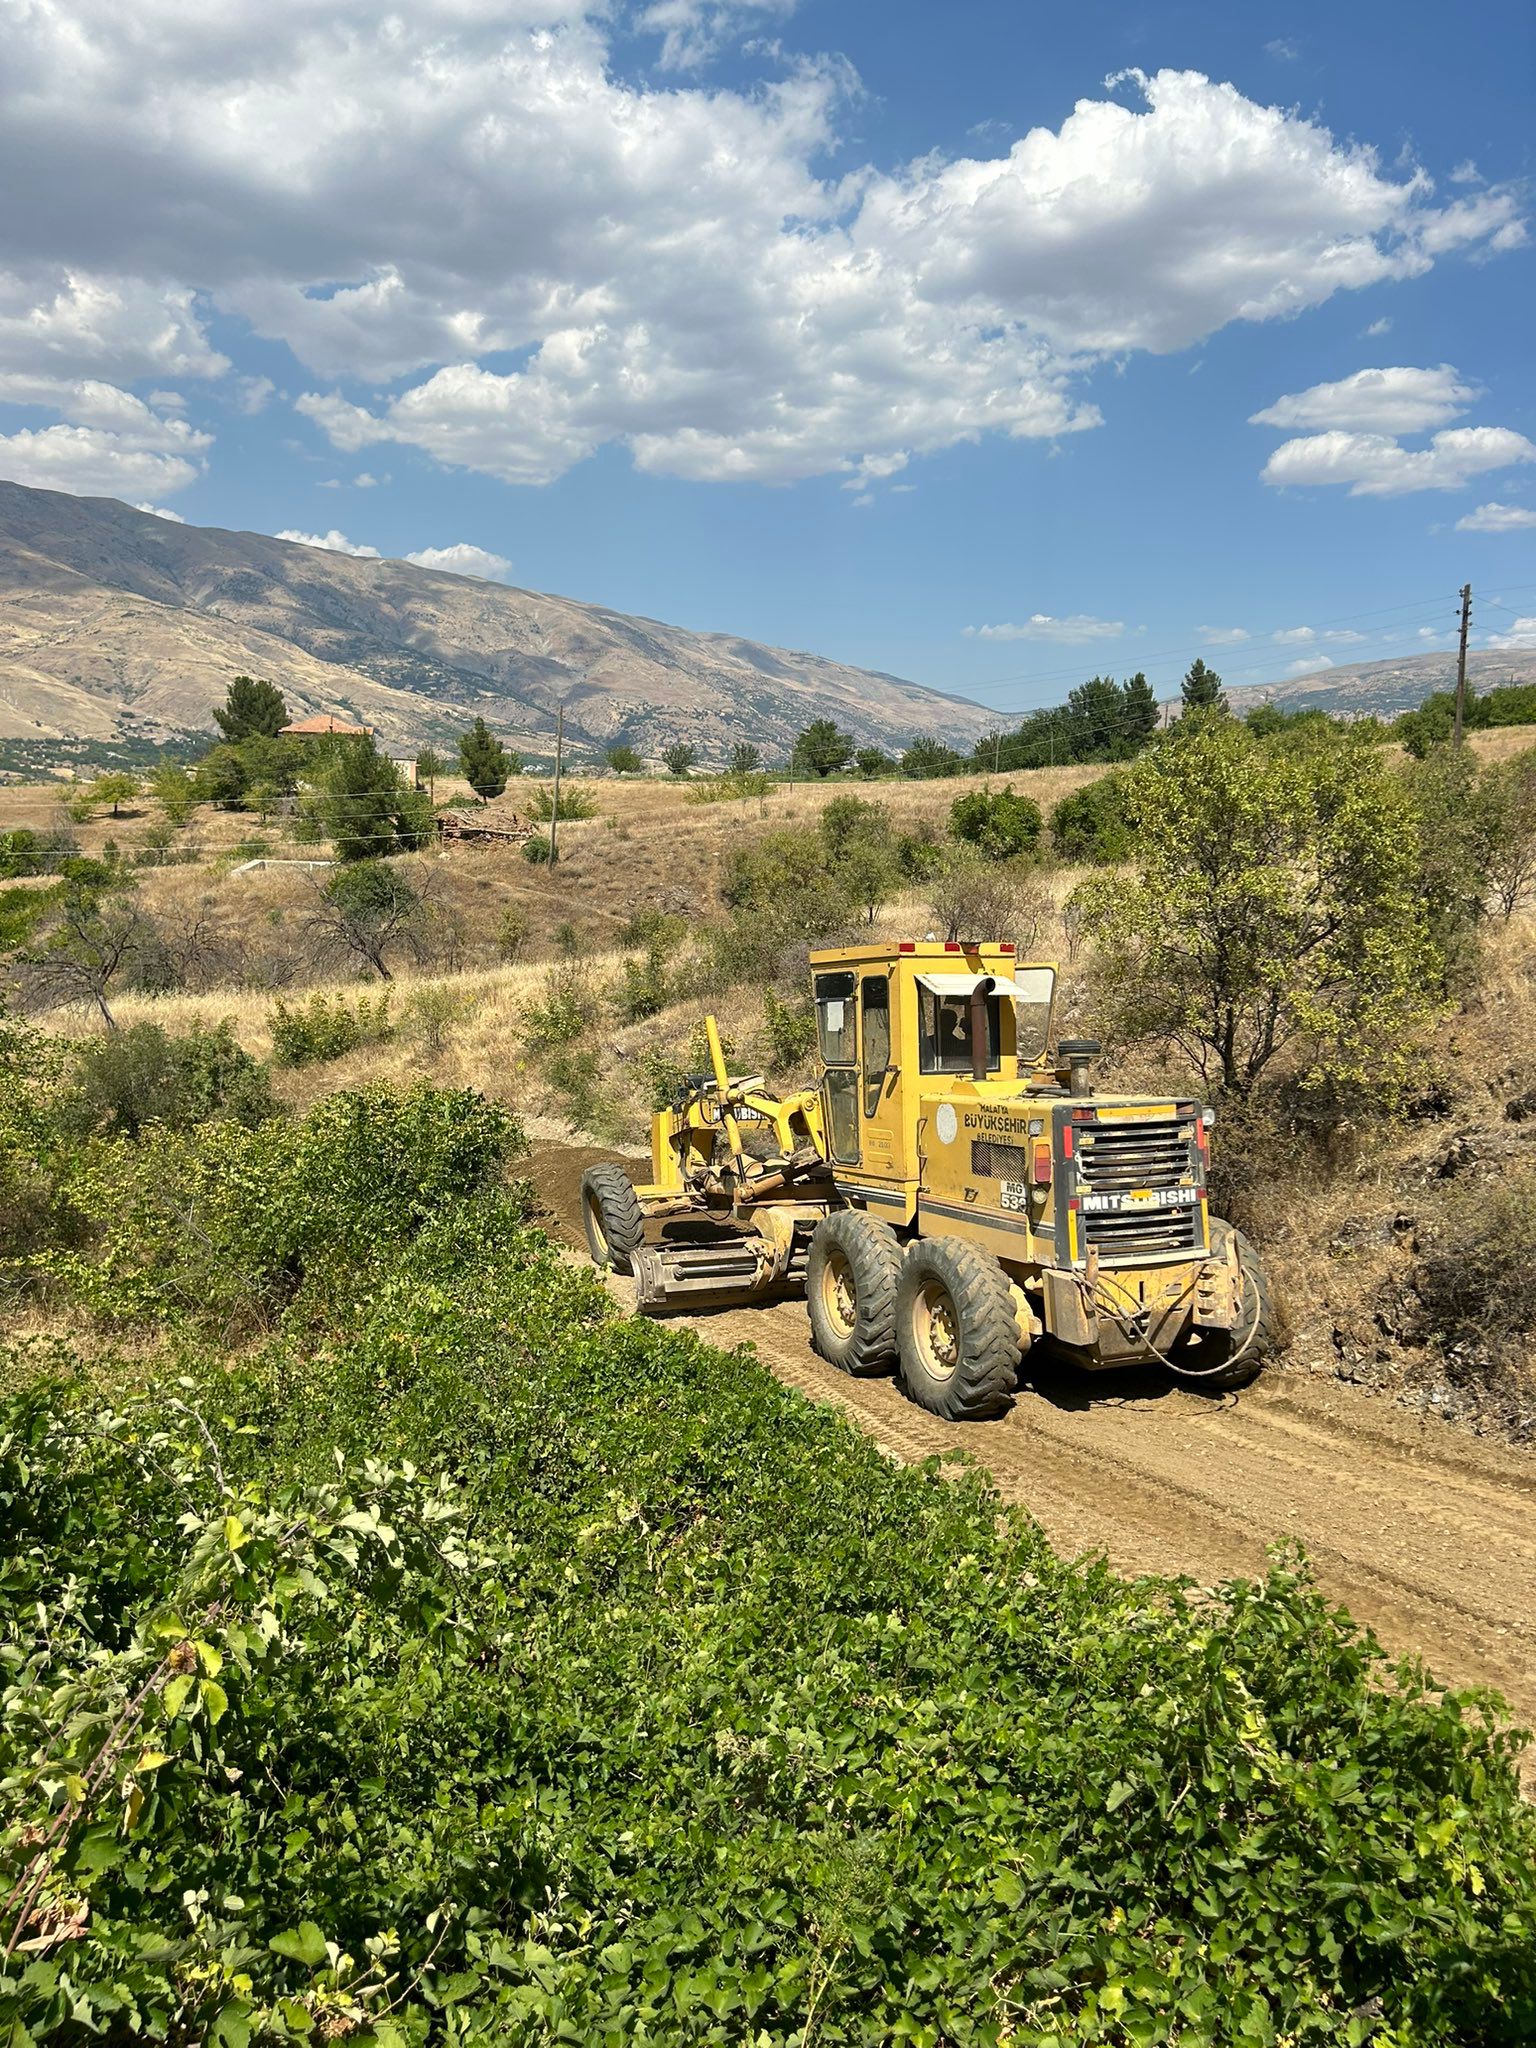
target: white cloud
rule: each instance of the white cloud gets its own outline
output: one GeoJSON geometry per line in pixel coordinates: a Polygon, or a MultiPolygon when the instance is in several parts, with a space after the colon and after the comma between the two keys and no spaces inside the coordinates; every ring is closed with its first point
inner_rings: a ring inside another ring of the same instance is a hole
{"type": "Polygon", "coordinates": [[[1317,672],[1335,666],[1327,655],[1316,654],[1291,662],[1285,672],[1289,675],[1299,675],[1317,672]]]}
{"type": "Polygon", "coordinates": [[[0,436],[0,476],[21,484],[87,495],[111,495],[135,502],[141,497],[159,497],[185,487],[198,476],[202,454],[212,439],[175,414],[159,413],[135,395],[100,380],[18,371],[0,371],[0,402],[22,407],[38,407],[64,416],[61,423],[0,436]]]}
{"type": "Polygon", "coordinates": [[[1282,645],[1311,643],[1316,637],[1315,630],[1309,626],[1303,625],[1294,628],[1275,631],[1272,637],[1275,643],[1282,645]]]}
{"type": "Polygon", "coordinates": [[[1474,532],[1498,533],[1536,528],[1536,510],[1490,501],[1479,506],[1456,521],[1456,530],[1474,532]]]}
{"type": "Polygon", "coordinates": [[[1478,388],[1463,381],[1456,369],[1446,364],[1434,369],[1401,367],[1362,370],[1335,382],[1318,384],[1305,391],[1280,398],[1273,405],[1250,416],[1250,423],[1289,429],[1345,429],[1389,435],[1416,434],[1444,426],[1461,415],[1480,394],[1478,388]]]}
{"type": "Polygon", "coordinates": [[[380,559],[380,551],[372,546],[354,543],[338,530],[333,528],[327,534],[319,535],[291,529],[280,530],[274,537],[279,540],[359,558],[380,559]]]}
{"type": "MultiPolygon", "coordinates": [[[[195,308],[193,291],[34,261],[0,272],[0,370],[17,369],[61,378],[102,377],[125,383],[145,376],[215,378],[229,370],[229,360],[210,346],[195,308]]],[[[40,189],[33,183],[11,189],[40,189]]],[[[7,239],[19,241],[13,226],[7,239]]]]}
{"type": "Polygon", "coordinates": [[[1447,631],[1430,626],[1421,626],[1417,631],[1417,638],[1428,643],[1436,643],[1448,640],[1453,636],[1447,631]]]}
{"type": "Polygon", "coordinates": [[[1299,55],[1299,45],[1291,38],[1277,37],[1266,42],[1264,46],[1265,53],[1276,61],[1287,62],[1295,61],[1299,55]]]}
{"type": "Polygon", "coordinates": [[[152,516],[176,524],[186,524],[184,517],[173,510],[147,502],[136,504],[133,508],[152,516]]]}
{"type": "Polygon", "coordinates": [[[1324,632],[1322,638],[1328,642],[1344,645],[1363,643],[1368,636],[1352,629],[1331,629],[1324,632]]]}
{"type": "Polygon", "coordinates": [[[1475,162],[1470,159],[1466,159],[1452,169],[1448,176],[1448,181],[1453,184],[1464,185],[1481,185],[1484,181],[1475,162]]]}
{"type": "Polygon", "coordinates": [[[469,543],[461,542],[442,547],[431,547],[409,553],[403,559],[422,568],[490,580],[504,580],[512,566],[507,558],[469,543]]]}
{"type": "Polygon", "coordinates": [[[1391,316],[1382,316],[1368,325],[1363,331],[1362,338],[1377,338],[1385,335],[1391,330],[1393,322],[1391,316]]]}
{"type": "Polygon", "coordinates": [[[1102,620],[1086,615],[1059,617],[1036,613],[1022,624],[1004,623],[964,627],[963,636],[988,641],[1038,641],[1072,645],[1122,636],[1125,631],[1124,622],[1102,620]]]}
{"type": "Polygon", "coordinates": [[[797,0],[655,0],[636,17],[636,28],[663,36],[660,63],[665,70],[696,70],[718,51],[724,43],[744,31],[761,25],[765,19],[785,18],[792,13],[797,0]]]}
{"type": "Polygon", "coordinates": [[[1536,459],[1536,444],[1509,428],[1475,427],[1451,429],[1434,435],[1428,447],[1411,452],[1386,435],[1335,431],[1285,442],[1270,456],[1261,480],[1275,486],[1348,485],[1351,495],[1389,496],[1424,490],[1457,490],[1480,474],[1536,459]]]}
{"type": "MultiPolygon", "coordinates": [[[[1451,249],[1506,247],[1519,231],[1515,195],[1490,189],[1439,206],[1423,173],[1387,171],[1370,150],[1193,72],[1131,73],[998,155],[825,172],[859,87],[845,64],[788,61],[751,90],[656,89],[618,76],[608,46],[625,17],[585,0],[422,0],[405,12],[376,0],[229,0],[209,9],[174,0],[75,0],[14,10],[0,100],[0,182],[48,197],[5,221],[16,276],[26,284],[24,368],[47,363],[30,322],[59,295],[47,278],[136,278],[95,355],[67,369],[128,379],[107,345],[157,357],[156,378],[213,374],[197,294],[291,348],[316,380],[417,381],[364,410],[354,386],[310,395],[309,415],[344,448],[400,441],[448,465],[542,483],[607,444],[625,445],[641,468],[689,478],[786,481],[995,434],[1052,439],[1099,423],[1079,384],[1096,360],[1186,348],[1230,323],[1284,319],[1346,291],[1420,274],[1451,249]],[[127,303],[159,308],[153,334],[127,303]]],[[[660,0],[643,13],[667,63],[690,64],[719,37],[784,9],[774,0],[660,0]]]]}
{"type": "Polygon", "coordinates": [[[1249,631],[1240,627],[1223,628],[1203,625],[1196,629],[1206,645],[1235,645],[1247,641],[1250,637],[1249,631]]]}
{"type": "Polygon", "coordinates": [[[237,404],[243,413],[254,416],[263,410],[274,394],[276,388],[272,380],[264,376],[244,376],[237,381],[237,404]]]}
{"type": "Polygon", "coordinates": [[[1509,630],[1487,636],[1486,644],[1489,648],[1506,651],[1536,648],[1536,616],[1516,617],[1509,630]]]}

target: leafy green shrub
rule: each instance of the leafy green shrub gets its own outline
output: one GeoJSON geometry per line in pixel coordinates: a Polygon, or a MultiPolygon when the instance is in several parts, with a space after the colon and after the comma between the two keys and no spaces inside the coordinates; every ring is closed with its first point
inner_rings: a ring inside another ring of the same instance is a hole
{"type": "Polygon", "coordinates": [[[1514,2048],[1536,2029],[1536,1827],[1485,1701],[1438,1694],[1413,1667],[1393,1671],[1293,1564],[1208,1592],[1065,1562],[972,1471],[896,1466],[834,1413],[779,1386],[752,1359],[614,1309],[491,1196],[444,1203],[343,1303],[325,1345],[275,1342],[232,1369],[216,1359],[116,1410],[82,1384],[42,1383],[0,1403],[3,1856],[15,1942],[0,1989],[14,2037],[63,2048],[92,2026],[109,2039],[475,2042],[1054,2043],[1063,2048],[1291,2042],[1313,2048],[1514,2048]]]}
{"type": "Polygon", "coordinates": [[[1113,774],[1102,776],[1062,798],[1052,809],[1050,820],[1051,843],[1058,858],[1064,862],[1116,865],[1129,858],[1132,847],[1132,834],[1125,808],[1124,778],[1113,774]]]}
{"type": "Polygon", "coordinates": [[[680,916],[653,908],[645,908],[632,914],[621,929],[620,938],[622,944],[648,946],[655,942],[670,950],[676,949],[687,936],[689,928],[687,920],[680,916]]]}
{"type": "Polygon", "coordinates": [[[522,853],[524,860],[533,865],[546,865],[550,862],[552,847],[548,834],[534,833],[523,842],[522,853]]]}
{"type": "Polygon", "coordinates": [[[71,1126],[137,1139],[149,1123],[182,1130],[222,1115],[251,1128],[278,1114],[265,1067],[239,1046],[227,1019],[210,1031],[193,1031],[174,1038],[154,1022],[142,1022],[88,1042],[77,1056],[68,1120],[71,1126]]]}
{"type": "Polygon", "coordinates": [[[899,837],[896,847],[897,864],[903,879],[909,883],[920,883],[932,880],[942,869],[945,857],[945,844],[929,820],[919,820],[913,827],[899,837]]]}
{"type": "Polygon", "coordinates": [[[646,1083],[650,1108],[655,1111],[667,1109],[686,1084],[687,1076],[684,1065],[671,1045],[654,1044],[641,1049],[637,1057],[637,1064],[646,1083]]]}
{"type": "Polygon", "coordinates": [[[810,1058],[816,1047],[817,1039],[814,1007],[809,999],[781,1001],[770,988],[764,993],[765,1026],[770,1052],[769,1071],[776,1074],[792,1070],[810,1058]]]}
{"type": "Polygon", "coordinates": [[[363,1044],[385,1041],[394,1035],[388,991],[375,998],[360,995],[352,1005],[342,996],[328,997],[318,991],[304,1003],[291,1006],[279,998],[267,1018],[275,1065],[297,1068],[333,1060],[363,1044]]]}
{"type": "Polygon", "coordinates": [[[11,880],[56,873],[63,859],[78,852],[78,843],[64,833],[53,831],[37,832],[26,827],[0,832],[0,880],[11,880]]]}
{"type": "Polygon", "coordinates": [[[544,980],[542,1000],[530,1004],[524,1016],[528,1040],[535,1050],[572,1043],[583,1036],[597,1020],[597,1001],[587,969],[572,963],[551,970],[544,980]]]}
{"type": "Polygon", "coordinates": [[[752,797],[763,798],[774,788],[772,777],[762,772],[741,773],[727,773],[691,782],[685,797],[686,802],[693,805],[708,805],[725,802],[742,801],[752,797]]]}
{"type": "Polygon", "coordinates": [[[468,1021],[478,1008],[478,998],[472,993],[446,982],[427,984],[413,991],[408,999],[406,1016],[407,1026],[433,1056],[445,1049],[450,1032],[457,1026],[468,1021]]]}
{"type": "Polygon", "coordinates": [[[671,984],[667,966],[668,951],[660,939],[652,939],[640,960],[629,959],[623,962],[616,1004],[620,1018],[627,1023],[637,1022],[656,1014],[665,1007],[671,996],[671,984]]]}
{"type": "Polygon", "coordinates": [[[584,936],[580,928],[571,920],[564,920],[555,926],[553,937],[557,951],[565,958],[572,959],[578,956],[584,949],[584,936]]]}
{"type": "Polygon", "coordinates": [[[949,832],[952,839],[974,847],[988,860],[1001,863],[1036,850],[1044,824],[1040,809],[1032,799],[1016,794],[1009,786],[1000,791],[972,790],[957,798],[950,808],[949,832]]]}
{"type": "Polygon", "coordinates": [[[511,1114],[471,1092],[417,1087],[402,1095],[382,1088],[343,1092],[323,1099],[302,1120],[265,1122],[253,1129],[222,1119],[185,1131],[146,1125],[137,1145],[101,1145],[81,1156],[67,1182],[69,1199],[83,1222],[87,1248],[38,1258],[54,1284],[109,1321],[128,1324],[168,1318],[233,1334],[267,1326],[303,1292],[311,1313],[384,1261],[441,1210],[498,1181],[503,1165],[523,1144],[511,1114]]]}
{"type": "Polygon", "coordinates": [[[530,935],[530,926],[526,914],[516,906],[509,906],[502,914],[497,927],[497,948],[500,959],[509,964],[516,961],[525,949],[530,935]]]}
{"type": "Polygon", "coordinates": [[[601,1062],[594,1049],[562,1044],[551,1051],[544,1064],[545,1078],[560,1098],[567,1117],[575,1128],[599,1135],[604,1135],[613,1119],[607,1110],[601,1085],[601,1062]]]}
{"type": "MultiPolygon", "coordinates": [[[[597,816],[599,807],[592,793],[577,782],[567,780],[562,782],[559,799],[559,822],[588,819],[597,816]]],[[[529,803],[529,816],[538,821],[551,822],[555,820],[553,787],[539,786],[529,803]]]]}

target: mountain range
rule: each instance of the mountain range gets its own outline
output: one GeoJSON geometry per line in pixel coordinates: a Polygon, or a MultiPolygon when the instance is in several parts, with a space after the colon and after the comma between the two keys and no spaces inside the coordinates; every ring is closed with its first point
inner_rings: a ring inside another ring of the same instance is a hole
{"type": "Polygon", "coordinates": [[[512,744],[547,754],[562,700],[568,736],[581,748],[627,742],[652,759],[675,740],[694,744],[702,761],[721,760],[738,740],[782,756],[810,719],[829,716],[860,739],[897,749],[918,733],[968,748],[994,721],[984,708],[897,678],[726,634],[694,632],[585,603],[395,561],[355,557],[261,535],[181,524],[121,503],[0,483],[0,738],[39,754],[49,741],[165,743],[210,732],[230,678],[245,672],[274,682],[296,716],[326,711],[370,725],[393,752],[451,738],[478,714],[512,744]]]}
{"type": "MultiPolygon", "coordinates": [[[[1224,693],[1234,712],[1243,713],[1269,701],[1287,712],[1318,708],[1336,716],[1389,718],[1416,707],[1436,691],[1455,690],[1458,659],[1453,651],[1424,653],[1346,665],[1328,666],[1271,684],[1227,687],[1224,693]]],[[[1468,689],[1480,695],[1506,683],[1525,684],[1536,682],[1536,648],[1469,651],[1467,665],[1468,689]]]]}

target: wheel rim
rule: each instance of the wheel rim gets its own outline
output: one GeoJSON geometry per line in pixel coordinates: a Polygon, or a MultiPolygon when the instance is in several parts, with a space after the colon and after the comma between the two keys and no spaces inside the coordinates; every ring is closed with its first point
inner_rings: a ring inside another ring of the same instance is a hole
{"type": "Polygon", "coordinates": [[[597,1258],[602,1262],[611,1258],[611,1249],[603,1223],[601,1205],[595,1196],[589,1194],[585,1201],[585,1217],[589,1241],[597,1258]]]}
{"type": "Polygon", "coordinates": [[[821,1305],[828,1320],[843,1337],[853,1334],[857,1320],[857,1293],[851,1265],[843,1251],[833,1248],[828,1254],[822,1269],[820,1288],[821,1305]]]}
{"type": "Polygon", "coordinates": [[[914,1333],[920,1358],[926,1370],[935,1380],[949,1380],[960,1363],[960,1334],[959,1319],[947,1288],[938,1280],[930,1280],[923,1285],[914,1303],[914,1333]]]}

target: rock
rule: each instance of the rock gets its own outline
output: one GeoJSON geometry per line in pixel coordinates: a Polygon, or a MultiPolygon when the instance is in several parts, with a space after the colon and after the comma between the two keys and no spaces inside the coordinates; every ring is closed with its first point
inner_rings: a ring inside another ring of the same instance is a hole
{"type": "Polygon", "coordinates": [[[1436,1177],[1442,1179],[1454,1178],[1478,1162],[1480,1152],[1464,1134],[1454,1138],[1433,1168],[1436,1177]]]}

